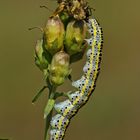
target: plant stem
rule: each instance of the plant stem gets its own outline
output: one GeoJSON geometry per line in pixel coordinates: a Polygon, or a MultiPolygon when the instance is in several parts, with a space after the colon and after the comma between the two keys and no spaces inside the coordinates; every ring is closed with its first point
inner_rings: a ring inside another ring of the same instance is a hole
{"type": "MultiPolygon", "coordinates": [[[[45,135],[44,140],[49,140],[49,136],[48,131],[50,126],[50,122],[52,117],[53,110],[51,110],[51,111],[47,117],[46,118],[46,122],[45,131],[45,135]]],[[[56,87],[52,86],[49,91],[49,99],[54,99],[55,91],[56,91],[56,87]]]]}

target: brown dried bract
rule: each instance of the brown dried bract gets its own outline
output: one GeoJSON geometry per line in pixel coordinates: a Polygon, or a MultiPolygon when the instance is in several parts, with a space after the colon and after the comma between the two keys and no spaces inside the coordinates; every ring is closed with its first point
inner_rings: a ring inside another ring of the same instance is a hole
{"type": "Polygon", "coordinates": [[[58,15],[62,12],[64,11],[68,13],[70,17],[74,17],[72,18],[79,20],[83,20],[88,19],[88,18],[91,14],[91,9],[88,5],[88,3],[84,0],[57,0],[57,1],[59,5],[57,9],[55,11],[52,16],[54,16],[58,15]]]}

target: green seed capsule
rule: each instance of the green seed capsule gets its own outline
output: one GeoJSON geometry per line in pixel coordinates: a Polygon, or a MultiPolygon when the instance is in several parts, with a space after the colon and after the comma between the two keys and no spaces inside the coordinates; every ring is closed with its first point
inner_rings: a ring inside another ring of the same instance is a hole
{"type": "Polygon", "coordinates": [[[44,29],[44,34],[45,46],[46,50],[52,54],[52,55],[59,51],[63,48],[63,43],[65,31],[64,30],[64,26],[59,17],[57,16],[49,18],[48,22],[47,23],[45,28],[44,29]]]}
{"type": "Polygon", "coordinates": [[[40,70],[44,71],[43,70],[48,68],[48,62],[46,58],[45,57],[45,53],[43,49],[43,40],[41,39],[42,40],[38,40],[35,47],[35,63],[40,69],[40,70]]]}
{"type": "Polygon", "coordinates": [[[50,83],[57,86],[63,84],[65,80],[68,76],[70,73],[70,67],[69,69],[70,62],[69,64],[70,59],[69,55],[66,53],[62,51],[58,52],[53,56],[51,64],[49,70],[49,77],[50,83]]]}
{"type": "Polygon", "coordinates": [[[79,52],[82,52],[85,48],[86,47],[84,43],[84,40],[86,37],[87,28],[85,22],[81,20],[75,20],[77,21],[73,21],[69,22],[69,23],[66,30],[65,43],[65,47],[67,52],[71,55],[75,54],[79,52]]]}

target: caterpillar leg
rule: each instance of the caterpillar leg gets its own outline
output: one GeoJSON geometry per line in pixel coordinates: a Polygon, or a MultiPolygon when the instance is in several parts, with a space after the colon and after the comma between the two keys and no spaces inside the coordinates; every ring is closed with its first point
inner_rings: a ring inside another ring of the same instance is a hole
{"type": "Polygon", "coordinates": [[[90,39],[84,39],[91,47],[93,39],[94,38],[88,38],[90,39]]]}
{"type": "Polygon", "coordinates": [[[84,75],[81,77],[82,78],[76,81],[73,81],[72,83],[72,87],[73,86],[77,88],[80,89],[84,83],[84,82],[86,79],[86,77],[84,75]]]}

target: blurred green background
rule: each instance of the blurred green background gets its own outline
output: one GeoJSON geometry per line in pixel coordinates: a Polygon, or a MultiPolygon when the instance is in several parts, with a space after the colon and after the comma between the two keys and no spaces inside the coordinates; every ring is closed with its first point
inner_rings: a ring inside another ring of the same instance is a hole
{"type": "MultiPolygon", "coordinates": [[[[72,120],[66,134],[65,140],[121,140],[140,140],[140,81],[140,47],[139,43],[140,37],[140,0],[118,0],[114,1],[110,0],[92,0],[88,3],[97,10],[93,13],[98,20],[103,28],[104,34],[104,41],[103,56],[100,75],[97,83],[97,87],[93,95],[87,103],[72,120]]],[[[7,137],[12,139],[10,140],[43,140],[44,130],[43,110],[47,99],[47,94],[44,94],[36,104],[32,106],[31,102],[32,98],[37,91],[44,85],[43,76],[39,69],[34,64],[34,56],[33,58],[34,47],[36,40],[41,37],[41,32],[37,30],[28,31],[28,27],[40,26],[44,26],[51,12],[45,9],[40,9],[39,5],[47,5],[50,9],[54,9],[56,6],[56,1],[46,0],[1,0],[0,3],[0,137],[7,137]]],[[[82,73],[82,69],[85,60],[73,65],[73,78],[76,79],[80,77],[82,73]]],[[[58,90],[67,90],[71,89],[70,82],[67,81],[64,87],[62,87],[58,90]]]]}

